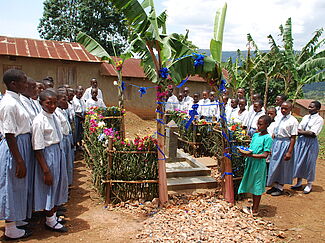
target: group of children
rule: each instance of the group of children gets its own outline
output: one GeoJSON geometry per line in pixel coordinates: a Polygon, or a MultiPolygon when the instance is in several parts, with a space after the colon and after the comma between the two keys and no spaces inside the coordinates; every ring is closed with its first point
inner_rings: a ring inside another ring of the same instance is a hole
{"type": "Polygon", "coordinates": [[[243,178],[239,188],[238,193],[249,193],[253,194],[253,207],[243,207],[244,212],[256,215],[258,212],[259,203],[266,186],[272,187],[265,193],[275,196],[279,196],[284,194],[283,190],[284,184],[292,184],[293,178],[297,178],[297,183],[290,188],[295,189],[299,189],[302,185],[302,179],[307,179],[307,184],[304,188],[303,193],[308,194],[312,189],[312,184],[315,178],[315,171],[319,148],[317,137],[321,131],[324,123],[323,118],[318,114],[322,104],[317,101],[311,102],[308,108],[309,115],[304,116],[300,124],[292,114],[292,104],[285,95],[277,95],[275,105],[265,109],[260,94],[254,94],[251,98],[251,105],[247,106],[247,101],[245,97],[245,89],[239,88],[233,98],[229,98],[228,94],[223,94],[221,102],[216,101],[215,93],[206,91],[202,92],[202,99],[199,99],[199,93],[194,93],[193,98],[189,96],[189,88],[187,87],[176,97],[173,93],[173,87],[169,85],[166,106],[166,110],[181,110],[187,112],[192,109],[192,104],[198,104],[198,118],[208,120],[206,121],[225,119],[228,124],[239,123],[246,130],[248,135],[252,138],[250,146],[252,153],[242,155],[247,156],[243,178]],[[267,170],[266,160],[270,163],[267,170]]]}
{"type": "Polygon", "coordinates": [[[66,221],[59,216],[63,214],[57,210],[68,200],[68,190],[73,180],[73,169],[74,153],[77,145],[81,146],[82,124],[87,106],[105,106],[101,98],[103,93],[97,88],[97,80],[91,79],[91,87],[84,92],[82,86],[77,87],[76,91],[67,85],[61,86],[55,89],[53,79],[49,77],[39,82],[35,81],[20,70],[10,69],[3,74],[3,81],[7,88],[5,93],[0,103],[0,131],[2,135],[0,147],[0,220],[5,220],[5,238],[10,239],[18,239],[30,236],[31,232],[28,228],[28,221],[32,216],[32,212],[43,211],[46,217],[45,225],[48,229],[59,232],[67,232],[67,228],[63,225],[66,221]]]}

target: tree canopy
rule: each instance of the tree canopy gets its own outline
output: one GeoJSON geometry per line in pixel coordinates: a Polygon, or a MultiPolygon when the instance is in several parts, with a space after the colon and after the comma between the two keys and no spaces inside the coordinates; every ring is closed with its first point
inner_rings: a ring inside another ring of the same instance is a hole
{"type": "Polygon", "coordinates": [[[38,27],[41,38],[62,41],[76,41],[77,32],[81,31],[91,36],[107,50],[110,55],[115,55],[113,49],[111,41],[114,41],[114,46],[118,55],[125,49],[127,41],[128,30],[126,26],[123,14],[122,14],[116,10],[109,1],[95,0],[45,0],[43,14],[38,27]]]}

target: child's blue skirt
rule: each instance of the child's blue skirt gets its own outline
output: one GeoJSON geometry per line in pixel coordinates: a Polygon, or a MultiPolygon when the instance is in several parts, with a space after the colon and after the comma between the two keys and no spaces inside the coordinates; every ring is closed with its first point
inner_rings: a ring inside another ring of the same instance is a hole
{"type": "Polygon", "coordinates": [[[17,135],[16,140],[18,147],[20,153],[25,162],[27,172],[25,178],[16,178],[16,163],[13,158],[9,149],[6,139],[3,139],[0,143],[0,220],[17,221],[26,219],[27,215],[28,185],[29,171],[29,166],[28,162],[32,160],[31,155],[32,157],[31,137],[30,134],[17,135]]]}
{"type": "Polygon", "coordinates": [[[42,170],[38,162],[35,167],[35,172],[34,195],[34,207],[36,211],[44,210],[51,210],[54,206],[58,206],[62,204],[67,202],[68,196],[68,180],[65,155],[62,144],[54,144],[45,148],[43,152],[44,157],[52,175],[53,183],[50,187],[44,183],[44,175],[42,170]]]}
{"type": "Polygon", "coordinates": [[[294,169],[294,178],[303,178],[308,180],[306,181],[312,182],[315,180],[315,176],[316,162],[318,156],[319,150],[319,145],[318,141],[316,137],[314,138],[303,136],[299,136],[295,146],[294,169]]]}
{"type": "Polygon", "coordinates": [[[65,154],[66,160],[66,164],[68,180],[68,185],[72,185],[73,179],[73,160],[74,162],[73,154],[74,152],[72,148],[72,136],[68,135],[64,135],[63,137],[63,141],[62,142],[65,154]]]}
{"type": "Polygon", "coordinates": [[[289,148],[290,144],[290,138],[274,138],[272,146],[269,167],[267,183],[267,186],[272,186],[273,183],[276,182],[280,184],[292,184],[293,174],[293,163],[294,151],[291,158],[291,159],[287,161],[284,160],[284,156],[287,152],[289,148]]]}

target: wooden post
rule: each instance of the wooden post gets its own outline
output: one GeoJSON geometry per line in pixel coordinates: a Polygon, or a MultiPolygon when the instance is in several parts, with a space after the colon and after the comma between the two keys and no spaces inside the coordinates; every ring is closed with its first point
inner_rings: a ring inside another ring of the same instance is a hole
{"type": "MultiPolygon", "coordinates": [[[[158,167],[159,187],[159,199],[161,204],[165,204],[168,200],[167,181],[165,160],[164,149],[164,137],[158,134],[157,133],[158,147],[159,147],[158,154],[158,167]]],[[[157,131],[161,134],[165,134],[165,129],[164,125],[160,122],[157,121],[157,131]]],[[[163,121],[164,117],[162,113],[157,113],[157,118],[159,121],[163,121]]],[[[157,104],[157,110],[162,111],[163,111],[162,103],[158,103],[160,104],[157,104]]],[[[157,92],[161,92],[161,88],[157,88],[157,92]]],[[[162,102],[162,100],[159,96],[159,100],[157,99],[158,101],[162,102]]]]}
{"type": "MultiPolygon", "coordinates": [[[[112,154],[113,153],[109,152],[113,150],[113,137],[110,136],[109,138],[108,147],[108,160],[107,171],[106,180],[111,180],[110,171],[112,167],[112,154]]],[[[111,182],[107,182],[109,183],[106,183],[106,193],[105,204],[107,205],[111,203],[111,196],[110,198],[111,190],[111,182]]]]}
{"type": "Polygon", "coordinates": [[[225,186],[224,197],[226,201],[232,204],[234,204],[234,188],[233,181],[232,168],[231,161],[229,158],[225,157],[223,158],[224,166],[224,170],[223,174],[224,176],[225,186]]]}

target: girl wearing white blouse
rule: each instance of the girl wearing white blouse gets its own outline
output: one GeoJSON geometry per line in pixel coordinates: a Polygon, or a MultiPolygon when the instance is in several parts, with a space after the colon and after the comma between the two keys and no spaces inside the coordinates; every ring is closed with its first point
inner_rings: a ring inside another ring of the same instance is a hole
{"type": "Polygon", "coordinates": [[[308,109],[309,115],[304,116],[298,127],[298,133],[299,137],[295,146],[294,167],[294,173],[293,177],[297,179],[297,184],[291,187],[292,189],[296,189],[302,186],[302,178],[307,179],[307,185],[304,189],[303,193],[308,194],[312,189],[312,183],[315,179],[315,175],[316,161],[318,156],[319,150],[319,145],[317,137],[321,131],[324,123],[323,119],[318,113],[321,107],[321,103],[317,101],[312,101],[309,105],[308,109]]]}
{"type": "Polygon", "coordinates": [[[46,220],[45,225],[48,229],[59,232],[67,232],[67,228],[60,223],[61,219],[56,216],[56,207],[67,202],[68,196],[68,178],[67,174],[65,153],[64,152],[62,142],[63,137],[59,119],[54,113],[57,107],[57,96],[52,90],[44,90],[40,95],[40,101],[43,111],[35,117],[32,127],[32,142],[36,158],[38,162],[35,169],[35,180],[34,207],[35,211],[45,210],[46,220]]]}
{"type": "Polygon", "coordinates": [[[8,69],[3,76],[3,80],[7,88],[6,92],[0,104],[0,132],[6,137],[0,143],[0,220],[5,220],[5,237],[8,239],[18,239],[25,238],[31,235],[30,231],[17,228],[18,222],[22,222],[27,216],[28,186],[28,173],[31,173],[26,169],[31,159],[32,153],[31,142],[31,122],[28,112],[24,109],[19,97],[19,93],[22,93],[27,87],[27,77],[23,71],[14,69],[8,69]]]}

